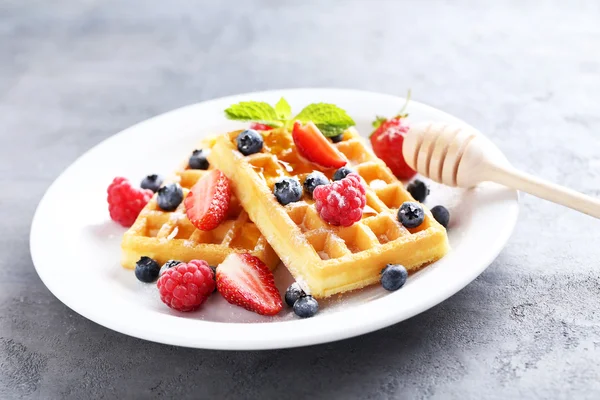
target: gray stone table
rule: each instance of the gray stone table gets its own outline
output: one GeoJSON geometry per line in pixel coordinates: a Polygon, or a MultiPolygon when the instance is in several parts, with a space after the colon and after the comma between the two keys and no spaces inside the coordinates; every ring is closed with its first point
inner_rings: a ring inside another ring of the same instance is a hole
{"type": "Polygon", "coordinates": [[[358,399],[600,398],[600,221],[528,196],[523,197],[520,219],[512,238],[497,260],[475,281],[447,301],[411,319],[375,333],[334,343],[290,350],[255,352],[200,351],[150,343],[117,333],[84,319],[59,302],[40,281],[30,259],[28,236],[34,209],[49,184],[80,154],[116,132],[146,118],[191,103],[240,92],[287,87],[349,87],[404,95],[410,87],[416,99],[453,113],[487,132],[517,166],[592,195],[600,196],[600,7],[597,1],[484,2],[466,1],[314,1],[4,0],[0,2],[0,306],[0,398],[78,399],[91,398],[328,398],[358,399]]]}

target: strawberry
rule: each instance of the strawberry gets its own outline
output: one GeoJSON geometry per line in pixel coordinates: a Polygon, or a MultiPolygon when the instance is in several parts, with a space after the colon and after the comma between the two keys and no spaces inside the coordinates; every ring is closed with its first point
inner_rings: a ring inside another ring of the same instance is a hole
{"type": "Polygon", "coordinates": [[[303,126],[298,120],[294,123],[292,135],[294,142],[299,151],[307,160],[326,168],[339,168],[345,165],[346,161],[341,153],[331,144],[314,123],[310,122],[303,126]]]}
{"type": "Polygon", "coordinates": [[[398,179],[407,180],[413,177],[417,172],[411,169],[404,159],[402,150],[405,134],[409,131],[409,126],[405,122],[405,118],[409,115],[404,113],[411,95],[409,90],[406,102],[400,112],[395,116],[391,118],[378,117],[373,123],[375,129],[371,135],[370,140],[373,150],[378,157],[384,161],[398,179]]]}
{"type": "Polygon", "coordinates": [[[262,131],[270,130],[274,129],[270,126],[265,124],[254,122],[250,124],[250,128],[255,130],[262,131]]]}
{"type": "Polygon", "coordinates": [[[245,309],[259,314],[272,316],[277,314],[283,309],[283,302],[275,284],[273,274],[263,262],[257,257],[247,253],[231,253],[217,268],[216,277],[217,289],[228,302],[239,306],[245,309]]]}
{"type": "Polygon", "coordinates": [[[219,170],[216,169],[209,172],[196,183],[191,189],[184,201],[187,216],[191,223],[197,228],[204,231],[208,231],[215,228],[226,218],[231,196],[231,187],[228,178],[219,170]]]}

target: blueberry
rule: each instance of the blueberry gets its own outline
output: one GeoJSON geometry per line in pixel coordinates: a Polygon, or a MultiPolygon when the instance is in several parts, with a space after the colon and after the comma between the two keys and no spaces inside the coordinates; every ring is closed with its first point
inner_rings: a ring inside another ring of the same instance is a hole
{"type": "Polygon", "coordinates": [[[286,302],[288,306],[293,307],[296,301],[302,297],[306,296],[306,294],[305,293],[297,282],[295,282],[289,286],[285,294],[285,302],[286,302]]]}
{"type": "Polygon", "coordinates": [[[176,260],[169,260],[160,268],[159,275],[159,276],[163,274],[166,270],[174,267],[182,263],[182,261],[176,260]]]}
{"type": "Polygon", "coordinates": [[[342,167],[335,171],[335,172],[333,176],[333,180],[336,181],[343,179],[349,174],[355,172],[355,171],[347,167],[342,167]]]}
{"type": "Polygon", "coordinates": [[[142,256],[136,263],[135,271],[135,275],[137,279],[143,282],[148,283],[155,281],[159,275],[160,267],[158,263],[150,257],[142,256]]]}
{"type": "Polygon", "coordinates": [[[411,194],[413,198],[419,202],[423,203],[428,195],[429,195],[430,191],[429,187],[422,181],[418,179],[416,179],[409,183],[406,189],[411,194]]]}
{"type": "Polygon", "coordinates": [[[199,150],[194,150],[191,155],[189,159],[188,165],[190,169],[207,170],[209,167],[209,163],[207,159],[208,152],[201,149],[199,150]]]}
{"type": "Polygon", "coordinates": [[[284,178],[274,184],[274,194],[280,204],[285,205],[294,202],[299,201],[302,197],[303,192],[302,187],[298,181],[298,180],[291,178],[284,178]]]}
{"type": "Polygon", "coordinates": [[[415,228],[422,224],[424,220],[424,211],[422,207],[419,203],[413,202],[404,202],[401,206],[398,212],[398,220],[401,224],[407,228],[415,228]]]}
{"type": "Polygon", "coordinates": [[[152,192],[157,192],[162,184],[163,180],[164,179],[160,176],[156,174],[152,174],[145,177],[142,181],[140,186],[144,189],[148,189],[154,191],[152,192]]]}
{"type": "Polygon", "coordinates": [[[263,139],[260,133],[253,129],[248,129],[239,134],[237,138],[237,146],[239,151],[244,155],[250,155],[261,151],[263,146],[263,139]]]}
{"type": "Polygon", "coordinates": [[[302,318],[308,318],[314,316],[318,312],[319,306],[317,301],[311,296],[307,295],[298,299],[293,306],[294,313],[298,316],[302,318]]]}
{"type": "Polygon", "coordinates": [[[343,134],[338,134],[340,135],[337,135],[329,138],[331,139],[333,143],[338,143],[342,141],[343,139],[343,134]]]}
{"type": "Polygon", "coordinates": [[[448,227],[450,216],[449,211],[443,206],[439,205],[434,207],[430,210],[435,220],[439,223],[446,228],[448,227]]]}
{"type": "Polygon", "coordinates": [[[312,196],[312,194],[315,188],[320,185],[325,185],[329,183],[328,179],[322,172],[315,171],[308,175],[304,182],[303,186],[305,191],[312,196]]]}
{"type": "Polygon", "coordinates": [[[405,267],[401,265],[397,264],[389,264],[381,271],[381,284],[383,288],[389,291],[394,291],[399,289],[407,282],[408,273],[405,267]]]}
{"type": "Polygon", "coordinates": [[[158,190],[157,201],[158,205],[162,210],[167,211],[172,211],[176,209],[183,200],[183,191],[181,187],[178,183],[172,183],[162,187],[158,190]]]}

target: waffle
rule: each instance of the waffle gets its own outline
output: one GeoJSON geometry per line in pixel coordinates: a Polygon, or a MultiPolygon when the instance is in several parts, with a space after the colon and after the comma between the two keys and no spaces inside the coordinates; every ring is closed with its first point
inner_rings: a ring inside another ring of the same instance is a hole
{"type": "MultiPolygon", "coordinates": [[[[121,265],[132,270],[141,256],[151,257],[161,264],[171,259],[187,262],[193,259],[203,259],[211,265],[219,265],[231,252],[249,252],[262,260],[273,270],[279,261],[274,251],[248,216],[236,198],[232,196],[227,219],[212,231],[202,231],[195,228],[187,218],[183,202],[172,212],[163,211],[158,207],[155,195],[141,212],[135,222],[124,234],[121,245],[122,251],[121,265]]],[[[190,188],[208,171],[188,169],[189,153],[169,182],[179,182],[183,189],[184,199],[190,188]]],[[[197,148],[209,149],[214,145],[214,137],[201,142],[197,148]]]]}
{"type": "Polygon", "coordinates": [[[234,185],[234,191],[242,205],[298,283],[314,297],[321,298],[365,287],[379,281],[382,268],[389,263],[400,263],[412,272],[443,257],[450,249],[445,228],[438,223],[426,208],[424,222],[416,229],[407,229],[397,221],[397,210],[404,201],[415,201],[385,164],[368,149],[356,130],[352,128],[344,133],[343,141],[335,145],[348,161],[347,165],[355,170],[365,181],[367,202],[362,220],[349,227],[334,227],[322,220],[316,211],[312,198],[305,194],[300,201],[283,206],[276,200],[272,190],[276,181],[285,176],[298,178],[301,183],[310,172],[320,170],[331,179],[334,170],[323,170],[299,156],[290,133],[284,129],[263,131],[264,145],[262,152],[245,157],[237,150],[236,139],[241,130],[219,136],[209,158],[211,162],[228,176],[234,185]]]}

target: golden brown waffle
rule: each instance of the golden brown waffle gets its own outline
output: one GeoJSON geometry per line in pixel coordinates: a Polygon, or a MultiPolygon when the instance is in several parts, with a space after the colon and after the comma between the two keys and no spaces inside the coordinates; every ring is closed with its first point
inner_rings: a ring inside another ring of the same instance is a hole
{"type": "MultiPolygon", "coordinates": [[[[193,259],[202,259],[215,266],[221,263],[231,252],[249,252],[262,260],[273,270],[279,262],[278,257],[234,196],[232,198],[227,219],[212,231],[202,231],[195,228],[187,218],[183,202],[172,212],[163,211],[157,206],[155,194],[152,199],[141,212],[135,222],[122,237],[122,257],[121,262],[124,267],[132,269],[141,256],[153,257],[160,265],[171,259],[187,262],[193,259]]],[[[187,157],[169,182],[179,182],[182,186],[185,198],[190,188],[208,171],[188,169],[187,157]]],[[[209,149],[214,145],[214,137],[201,142],[198,148],[209,149]]],[[[213,168],[212,163],[209,169],[213,168]]]]}
{"type": "Polygon", "coordinates": [[[237,151],[236,140],[240,130],[219,136],[209,159],[213,164],[227,175],[234,185],[234,192],[247,212],[297,281],[314,297],[321,298],[367,286],[380,281],[380,271],[389,263],[399,263],[413,271],[444,256],[450,250],[445,228],[438,223],[427,209],[424,222],[416,229],[407,229],[397,221],[397,210],[404,201],[415,201],[385,164],[372,153],[354,129],[347,130],[341,142],[335,145],[348,161],[348,166],[354,169],[365,181],[367,202],[362,220],[349,227],[334,227],[322,220],[316,211],[312,198],[305,194],[300,201],[283,206],[276,200],[272,190],[276,181],[283,177],[297,177],[301,184],[310,172],[318,169],[331,179],[334,170],[326,170],[306,161],[299,156],[290,133],[282,129],[261,132],[265,143],[262,152],[245,157],[237,151]]]}

